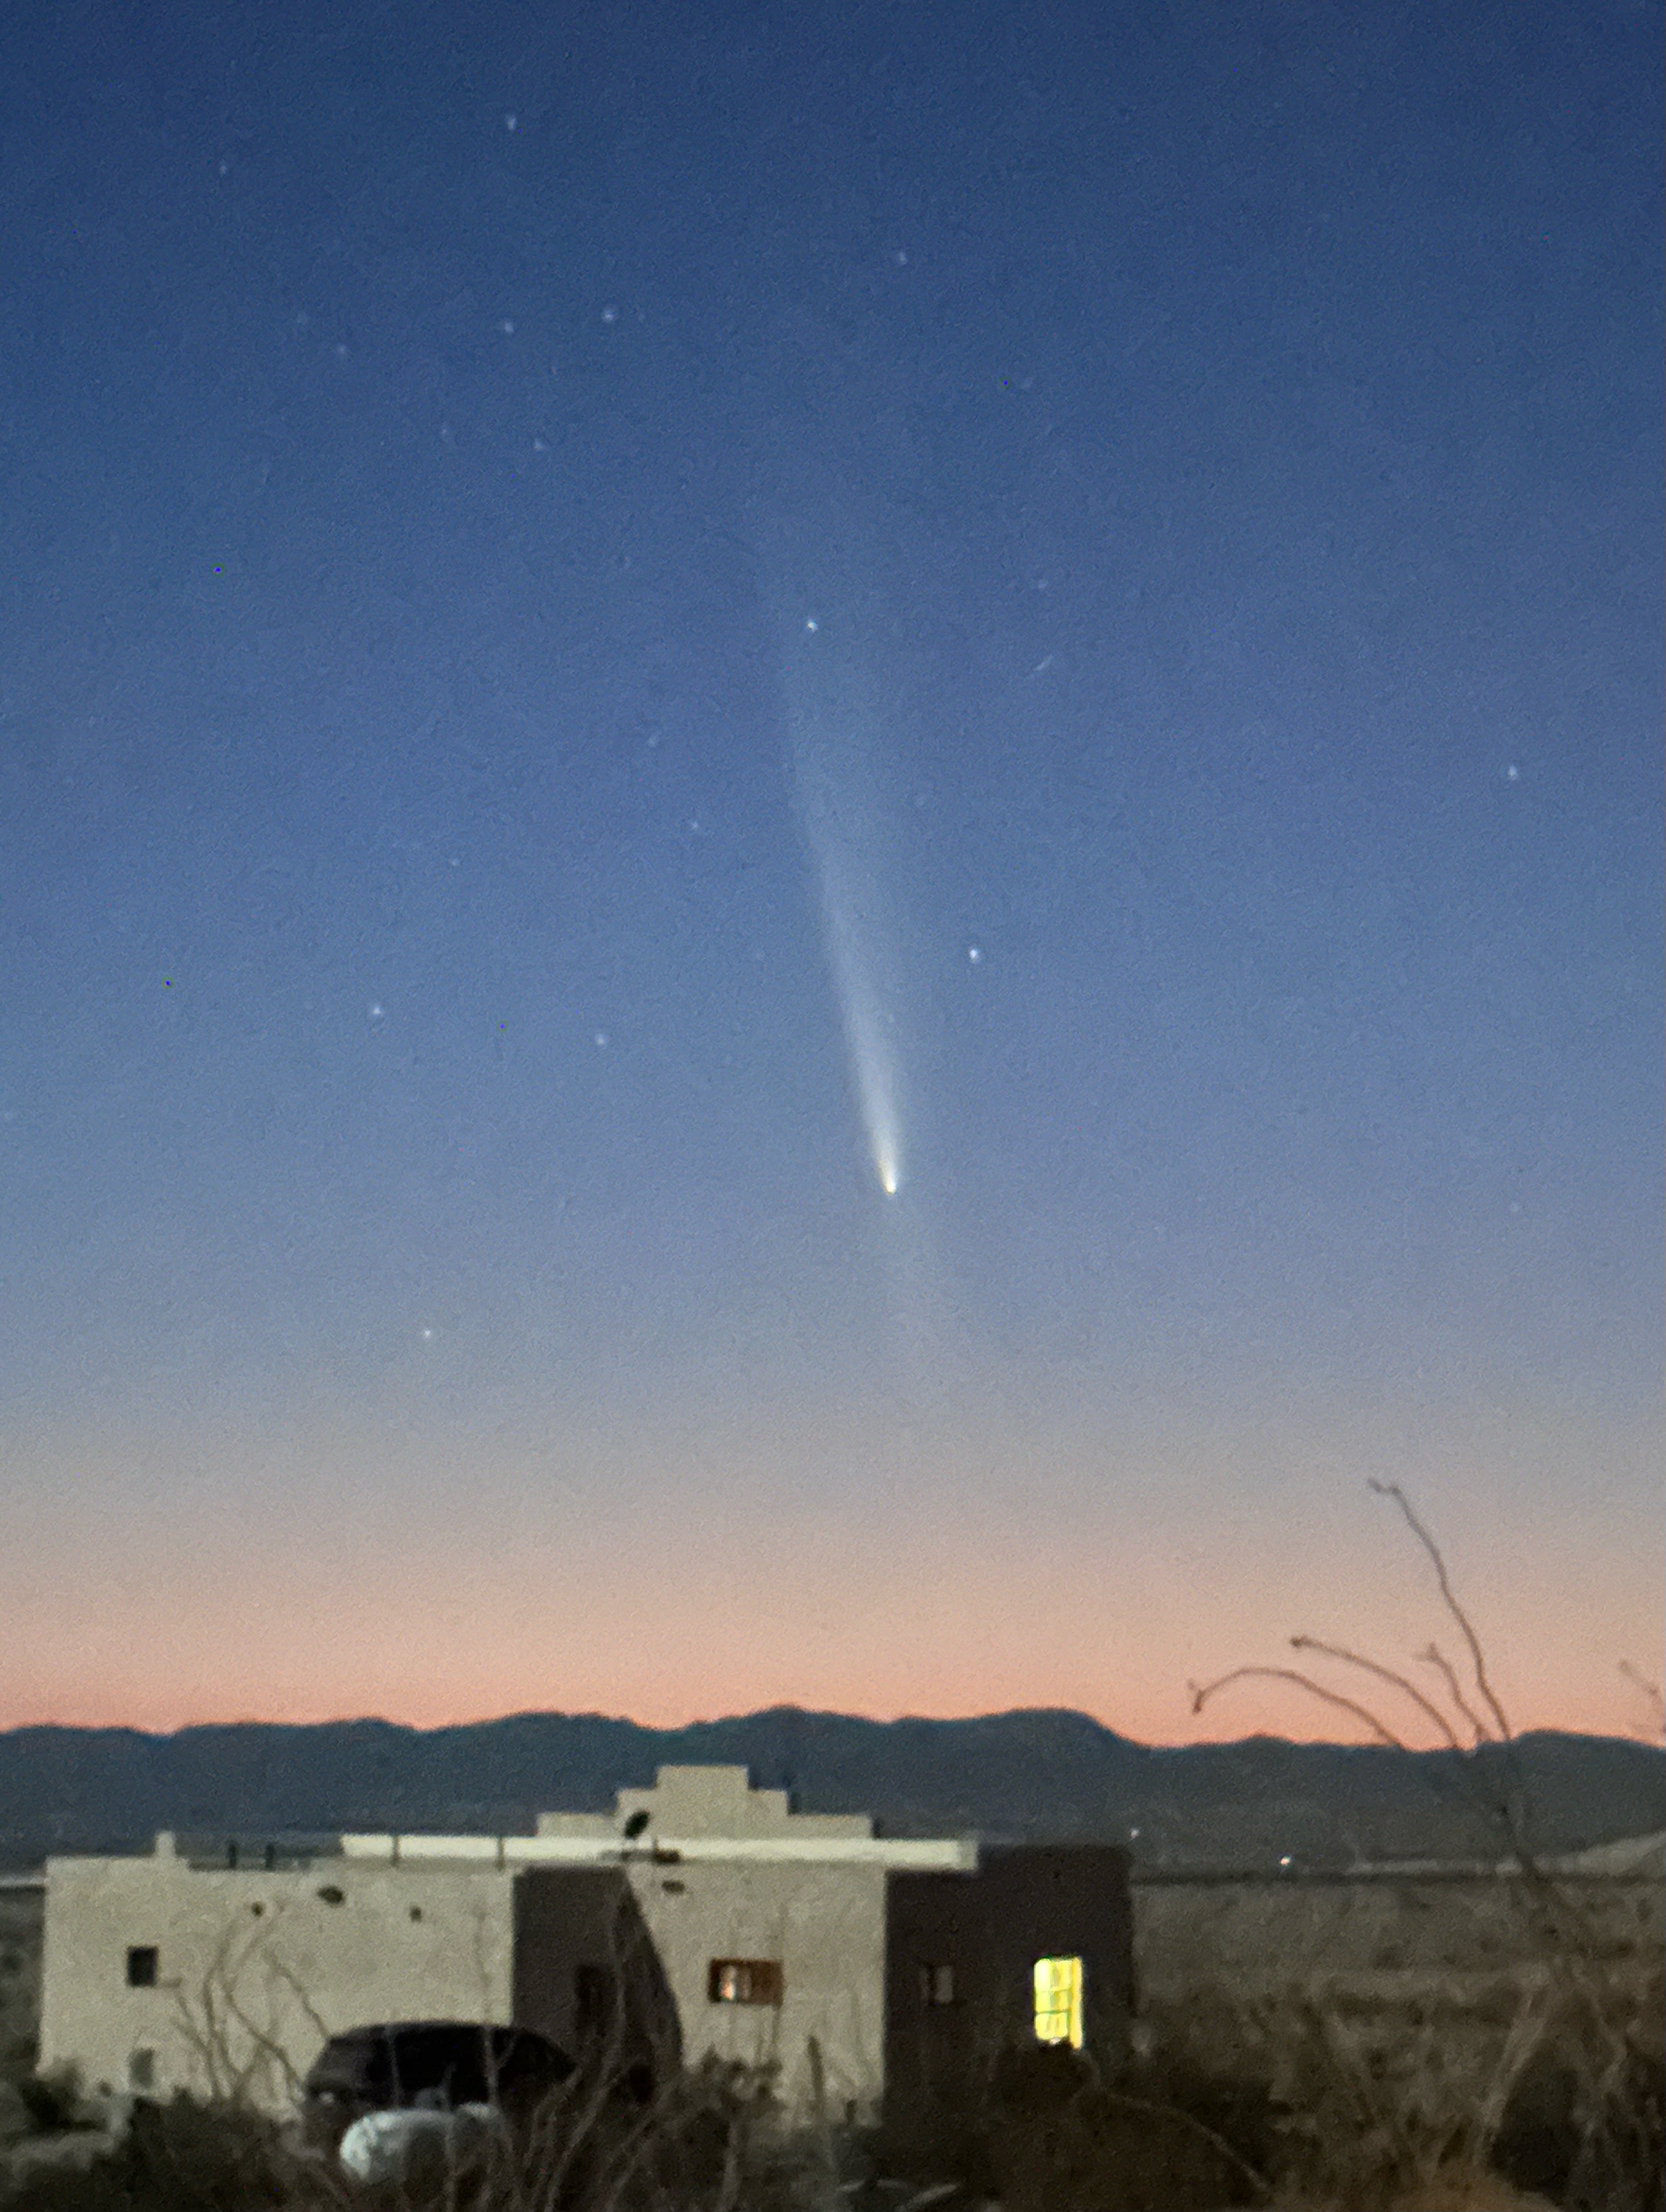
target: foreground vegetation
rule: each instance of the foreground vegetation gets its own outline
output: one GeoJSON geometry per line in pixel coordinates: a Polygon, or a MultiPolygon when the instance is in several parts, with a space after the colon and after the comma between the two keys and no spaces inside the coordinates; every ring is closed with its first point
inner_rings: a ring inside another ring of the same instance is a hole
{"type": "Polygon", "coordinates": [[[1067,2053],[1039,2049],[1006,2058],[993,2070],[979,2116],[961,2141],[911,2158],[873,2133],[786,2124],[767,2075],[715,2065],[679,2075],[644,2106],[593,2074],[564,2088],[518,2145],[489,2144],[471,2165],[410,2171],[398,2187],[359,2188],[322,2163],[299,2156],[285,2129],[236,2103],[137,2104],[122,2131],[94,2133],[97,2116],[65,2081],[15,2083],[11,2128],[27,2130],[0,2180],[3,2212],[926,2212],[1000,2204],[1006,2212],[1209,2212],[1234,2204],[1338,2209],[1338,2212],[1442,2212],[1549,2203],[1572,2212],[1663,2212],[1663,1991],[1658,1974],[1602,1994],[1610,2009],[1601,2031],[1547,1978],[1500,2002],[1488,2035],[1456,2043],[1437,2013],[1389,2021],[1322,2010],[1298,1992],[1245,2004],[1223,1991],[1195,1993],[1182,2012],[1146,2023],[1140,2050],[1110,2075],[1067,2053]]]}

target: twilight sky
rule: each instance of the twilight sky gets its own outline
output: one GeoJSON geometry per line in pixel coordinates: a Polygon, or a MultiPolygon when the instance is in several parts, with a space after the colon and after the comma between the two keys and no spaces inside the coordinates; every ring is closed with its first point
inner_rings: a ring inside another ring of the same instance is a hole
{"type": "Polygon", "coordinates": [[[676,1721],[786,1701],[884,1714],[1073,1704],[1135,1736],[1335,1732],[1326,1714],[1250,1690],[1192,1722],[1184,1686],[1313,1631],[1401,1657],[1441,1627],[1413,1553],[1365,1478],[1402,1480],[1444,1540],[1520,1723],[1626,1729],[1661,1658],[1661,9],[1655,0],[79,0],[6,13],[0,55],[0,1723],[385,1715],[426,1723],[541,1706],[676,1721]]]}

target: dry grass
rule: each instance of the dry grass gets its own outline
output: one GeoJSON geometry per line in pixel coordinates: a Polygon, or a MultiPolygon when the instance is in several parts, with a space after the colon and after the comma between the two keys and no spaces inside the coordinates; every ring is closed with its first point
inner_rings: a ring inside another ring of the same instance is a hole
{"type": "MultiPolygon", "coordinates": [[[[125,2135],[82,2170],[42,2164],[16,2175],[0,2199],[9,2212],[727,2212],[745,2200],[764,2212],[772,2193],[763,2185],[778,2164],[767,2138],[768,2087],[714,2069],[680,2079],[646,2107],[587,2088],[551,2100],[526,2139],[513,2146],[490,2142],[478,2161],[449,2167],[443,2159],[414,2166],[398,2185],[359,2187],[332,2164],[301,2155],[288,2129],[245,2105],[200,2102],[182,2094],[163,2106],[137,2105],[125,2135]]],[[[802,2195],[775,2191],[782,2211],[802,2195]]]]}
{"type": "Polygon", "coordinates": [[[1462,2038],[1433,2002],[1394,2013],[1330,2002],[1310,1986],[1243,1999],[1217,1987],[1156,2018],[1146,2051],[1108,2075],[1063,2053],[1034,2051],[1004,2063],[990,2083],[976,2136],[936,2174],[891,2184],[876,2165],[873,2142],[841,2129],[787,2127],[767,2075],[716,2064],[668,2075],[656,2096],[640,2103],[596,2068],[549,2101],[516,2145],[492,2148],[472,2166],[412,2172],[399,2187],[356,2188],[331,2166],[300,2158],[276,2122],[232,2103],[139,2106],[131,2132],[82,2170],[43,2167],[15,2177],[0,2196],[5,2212],[961,2212],[996,2199],[1006,2212],[1217,2212],[1238,2204],[1304,2212],[1511,2212],[1547,2203],[1570,2212],[1663,2212],[1661,1990],[1637,1985],[1626,2014],[1597,2034],[1554,1976],[1502,1993],[1489,2018],[1462,2038]],[[1616,2045],[1633,2062],[1614,2070],[1616,2045]]]}
{"type": "Polygon", "coordinates": [[[1316,2212],[1438,2212],[1550,2203],[1578,2212],[1658,2212],[1663,2202],[1660,1988],[1635,1990],[1627,2014],[1594,2034],[1587,2006],[1569,2004],[1554,1980],[1544,1976],[1499,2007],[1485,2034],[1458,2035],[1439,2007],[1414,2006],[1397,2014],[1329,2006],[1302,1988],[1245,2002],[1224,1990],[1196,1992],[1189,2008],[1161,2021],[1148,2055],[1109,2079],[1067,2061],[1033,2066],[989,2111],[979,2185],[986,2183],[1012,2212],[1197,2212],[1255,2203],[1316,2212]],[[1626,2066],[1613,2066],[1615,2042],[1630,2055],[1626,2066]]]}

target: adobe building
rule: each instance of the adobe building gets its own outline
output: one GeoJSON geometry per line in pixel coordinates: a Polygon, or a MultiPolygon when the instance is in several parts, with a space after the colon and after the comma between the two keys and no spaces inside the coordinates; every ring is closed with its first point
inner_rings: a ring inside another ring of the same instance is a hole
{"type": "Polygon", "coordinates": [[[1110,2051],[1124,2038],[1132,2005],[1131,1918],[1125,1855],[1101,1845],[981,1848],[976,1839],[877,1838],[868,1817],[799,1814],[782,1792],[751,1790],[744,1767],[661,1767],[654,1790],[620,1791],[614,1815],[545,1814],[532,1836],[343,1835],[337,1852],[296,1858],[280,1847],[190,1857],[162,1834],[149,1857],[54,1858],[47,1863],[40,2042],[42,2069],[75,2064],[89,2088],[241,2096],[282,2112],[327,2035],[375,2021],[457,2018],[536,2027],[577,2057],[599,2037],[658,2067],[716,2057],[772,2064],[790,2108],[919,2134],[970,2110],[999,2050],[1037,2042],[1110,2051]]]}

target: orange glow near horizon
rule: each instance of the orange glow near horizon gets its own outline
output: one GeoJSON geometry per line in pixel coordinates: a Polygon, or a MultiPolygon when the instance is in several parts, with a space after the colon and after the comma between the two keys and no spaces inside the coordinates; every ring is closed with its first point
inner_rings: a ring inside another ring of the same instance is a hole
{"type": "MultiPolygon", "coordinates": [[[[453,1439],[391,1445],[344,1434],[292,1440],[282,1458],[228,1442],[39,1444],[40,1481],[0,1571],[0,1601],[14,1630],[0,1723],[151,1729],[245,1719],[299,1723],[372,1717],[428,1729],[530,1711],[608,1714],[661,1729],[783,1705],[875,1717],[963,1717],[1023,1708],[1075,1709],[1135,1741],[1167,1745],[1268,1734],[1303,1740],[1365,1740],[1343,1716],[1282,1682],[1241,1680],[1194,1717],[1187,1687],[1242,1667],[1290,1665],[1292,1634],[1324,1637],[1432,1680],[1411,1656],[1434,1639],[1455,1658],[1460,1647],[1424,1560],[1384,1503],[1365,1494],[1354,1437],[1247,1426],[1231,1443],[1172,1419],[1135,1436],[985,1416],[915,1438],[888,1460],[880,1428],[861,1420],[582,1438],[557,1458],[469,1455],[453,1439]]],[[[1449,1436],[1407,1479],[1444,1545],[1516,1728],[1646,1734],[1646,1699],[1620,1662],[1660,1679],[1659,1528],[1639,1510],[1572,1510],[1538,1479],[1579,1447],[1616,1464],[1622,1445],[1546,1430],[1487,1462],[1472,1436],[1449,1436]],[[1505,1547],[1497,1532],[1514,1521],[1535,1534],[1505,1547]]],[[[1429,1731],[1388,1692],[1365,1700],[1420,1744],[1429,1731]]],[[[1383,1454],[1365,1470],[1391,1479],[1407,1471],[1383,1454]]]]}
{"type": "MultiPolygon", "coordinates": [[[[1223,1699],[1213,1719],[1193,1723],[1184,1690],[1168,1701],[1154,1695],[1118,1710],[1094,1709],[1085,1700],[1032,1698],[1018,1694],[982,1704],[863,1704],[858,1691],[842,1697],[836,1688],[798,1695],[763,1687],[752,1698],[729,1703],[623,1706],[606,1700],[605,1687],[538,1703],[510,1693],[497,1705],[437,1700],[354,1706],[292,1686],[262,1702],[199,1703],[188,1686],[163,1684],[132,1702],[70,1695],[33,1706],[0,1706],[0,1730],[54,1727],[167,1734],[194,1727],[248,1724],[309,1726],[374,1720],[426,1733],[534,1715],[599,1717],[660,1732],[736,1719],[778,1707],[884,1723],[906,1719],[958,1722],[1037,1709],[1076,1711],[1131,1741],[1152,1747],[1226,1743],[1267,1736],[1299,1742],[1362,1743],[1376,1740],[1363,1727],[1349,1730],[1345,1718],[1292,1691],[1286,1703],[1272,1695],[1243,1698],[1229,1712],[1223,1699]]],[[[1528,1705],[1517,1697],[1509,1708],[1515,1733],[1559,1732],[1649,1740],[1642,1698],[1622,1680],[1614,1690],[1598,1684],[1584,1705],[1572,1698],[1528,1705]]],[[[1435,1748],[1432,1730],[1408,1728],[1403,1739],[1412,1749],[1435,1748]]]]}

